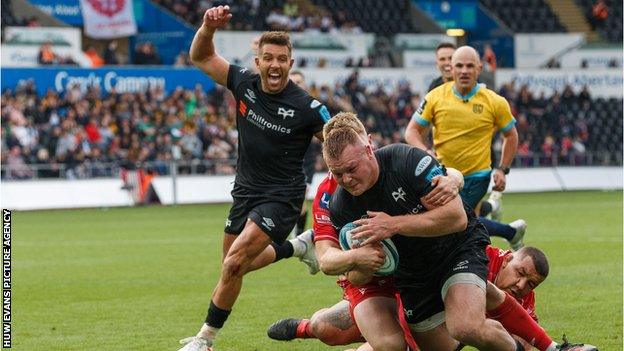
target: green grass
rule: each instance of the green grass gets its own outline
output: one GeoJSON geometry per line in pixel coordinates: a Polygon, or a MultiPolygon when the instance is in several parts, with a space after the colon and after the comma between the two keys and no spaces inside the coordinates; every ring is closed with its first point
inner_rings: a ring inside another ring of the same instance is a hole
{"type": "MultiPolygon", "coordinates": [[[[203,321],[212,289],[218,277],[223,223],[228,207],[224,205],[99,209],[59,211],[13,212],[13,349],[21,350],[178,350],[177,340],[195,333],[203,321]]],[[[537,289],[537,309],[543,325],[556,340],[565,332],[573,341],[584,341],[598,345],[602,351],[622,350],[622,194],[618,192],[573,192],[569,193],[511,194],[504,197],[504,214],[507,222],[522,216],[529,224],[526,243],[544,249],[551,261],[551,276],[537,289]]],[[[342,295],[333,277],[309,276],[304,266],[295,260],[286,260],[246,276],[239,300],[216,344],[218,350],[341,350],[345,347],[328,347],[315,340],[299,340],[287,343],[273,341],[266,337],[266,327],[276,320],[288,316],[308,316],[317,309],[337,302],[342,295]]],[[[494,240],[499,246],[505,243],[494,240]]]]}

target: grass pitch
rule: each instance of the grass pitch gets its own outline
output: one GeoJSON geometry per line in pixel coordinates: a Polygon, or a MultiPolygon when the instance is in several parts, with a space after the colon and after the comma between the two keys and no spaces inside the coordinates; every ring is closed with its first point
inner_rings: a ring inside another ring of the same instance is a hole
{"type": "MultiPolygon", "coordinates": [[[[177,340],[195,333],[203,321],[212,289],[218,279],[223,223],[229,207],[224,205],[99,209],[58,211],[13,212],[13,295],[12,308],[13,349],[20,350],[178,350],[177,340]]],[[[510,194],[504,197],[504,216],[506,221],[524,217],[529,225],[525,243],[545,250],[551,264],[550,276],[537,290],[537,311],[543,327],[557,340],[565,332],[572,341],[583,341],[597,345],[601,351],[622,350],[622,192],[570,192],[566,193],[510,194]]],[[[321,275],[309,276],[304,266],[295,259],[289,259],[247,275],[236,306],[215,345],[217,350],[340,350],[346,347],[328,347],[315,340],[273,341],[266,336],[266,328],[275,320],[290,316],[308,316],[317,309],[337,302],[342,295],[333,278],[321,275]]],[[[494,240],[495,245],[505,247],[504,241],[494,240]]]]}

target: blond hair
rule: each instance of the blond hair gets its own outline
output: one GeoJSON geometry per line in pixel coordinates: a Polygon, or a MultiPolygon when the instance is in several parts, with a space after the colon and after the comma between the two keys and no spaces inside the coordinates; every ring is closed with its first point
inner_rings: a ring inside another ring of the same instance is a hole
{"type": "Polygon", "coordinates": [[[289,51],[289,56],[292,52],[292,43],[291,45],[289,34],[283,31],[267,31],[262,34],[259,40],[258,45],[258,53],[259,55],[264,44],[272,44],[280,46],[286,46],[289,51]]]}
{"type": "Polygon", "coordinates": [[[354,144],[358,141],[366,142],[367,134],[363,124],[358,118],[356,114],[349,112],[340,112],[328,121],[323,128],[323,136],[324,140],[323,145],[323,156],[330,159],[337,159],[342,153],[346,146],[354,144]]]}

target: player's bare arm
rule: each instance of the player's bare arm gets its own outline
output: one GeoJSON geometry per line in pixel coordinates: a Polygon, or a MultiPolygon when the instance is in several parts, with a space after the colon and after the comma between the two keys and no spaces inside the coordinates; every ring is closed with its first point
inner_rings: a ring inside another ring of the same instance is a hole
{"type": "Polygon", "coordinates": [[[517,128],[513,127],[503,134],[503,142],[501,160],[499,168],[495,169],[493,173],[493,182],[494,180],[493,190],[500,191],[504,191],[506,186],[506,176],[502,170],[503,168],[507,168],[511,166],[517,150],[518,142],[518,134],[516,129],[517,128]]]}
{"type": "Polygon", "coordinates": [[[380,245],[368,245],[344,252],[336,243],[325,240],[315,242],[316,253],[320,268],[326,275],[338,275],[357,268],[374,272],[384,263],[385,256],[380,245]]]}
{"type": "Polygon", "coordinates": [[[205,12],[202,25],[196,33],[191,45],[189,56],[194,65],[200,69],[220,85],[226,86],[229,67],[229,62],[216,53],[213,40],[216,30],[226,25],[233,16],[229,11],[229,6],[217,6],[209,9],[205,12]]]}
{"type": "Polygon", "coordinates": [[[437,176],[433,178],[431,182],[433,189],[424,197],[421,200],[426,207],[430,208],[442,206],[457,196],[464,186],[464,182],[463,175],[457,170],[453,168],[447,168],[447,176],[437,176]]]}
{"type": "Polygon", "coordinates": [[[419,214],[413,214],[397,216],[390,216],[386,213],[369,211],[367,213],[369,218],[361,219],[353,223],[359,226],[351,231],[354,239],[366,239],[363,243],[363,245],[388,238],[397,233],[407,236],[430,237],[436,237],[458,232],[465,230],[467,225],[467,217],[463,207],[462,201],[458,196],[443,206],[430,209],[426,212],[419,214]]]}
{"type": "Polygon", "coordinates": [[[409,123],[406,129],[405,134],[405,138],[408,144],[421,149],[425,150],[433,156],[436,154],[432,151],[432,146],[428,145],[426,141],[430,131],[430,127],[421,125],[412,119],[409,123]]]}

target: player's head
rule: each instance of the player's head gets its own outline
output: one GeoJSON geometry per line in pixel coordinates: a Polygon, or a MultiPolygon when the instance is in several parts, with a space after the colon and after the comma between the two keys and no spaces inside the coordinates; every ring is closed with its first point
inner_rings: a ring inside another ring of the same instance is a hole
{"type": "Polygon", "coordinates": [[[452,68],[452,74],[456,89],[461,93],[465,94],[471,90],[475,86],[478,77],[481,71],[481,64],[479,56],[476,50],[469,46],[462,46],[457,49],[453,55],[451,60],[452,68]]]}
{"type": "Polygon", "coordinates": [[[258,50],[255,62],[261,77],[262,86],[262,90],[268,93],[275,94],[280,92],[285,88],[288,83],[289,77],[289,72],[294,62],[291,54],[292,48],[289,36],[286,32],[276,31],[264,32],[259,40],[258,46],[258,50]]]}
{"type": "Polygon", "coordinates": [[[323,156],[329,169],[335,177],[339,185],[353,195],[358,196],[373,186],[377,180],[379,173],[378,165],[369,138],[363,125],[354,113],[346,112],[340,112],[325,125],[323,131],[324,140],[323,145],[323,156]]]}
{"type": "Polygon", "coordinates": [[[305,77],[303,73],[298,70],[294,70],[290,72],[290,79],[302,89],[305,90],[307,89],[305,82],[305,77]]]}
{"type": "Polygon", "coordinates": [[[451,60],[456,48],[454,44],[448,42],[444,42],[439,44],[436,48],[436,63],[437,67],[445,81],[448,81],[452,79],[451,60]]]}
{"type": "Polygon", "coordinates": [[[517,298],[523,297],[535,288],[545,280],[549,273],[549,266],[548,261],[544,253],[539,249],[532,247],[523,247],[523,248],[507,256],[504,261],[494,283],[499,288],[517,298]]]}

